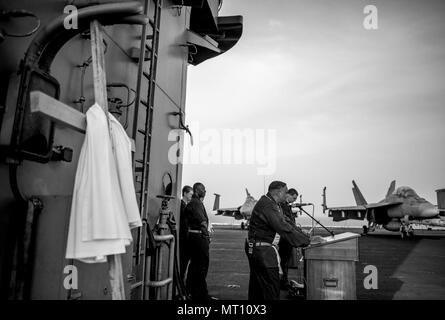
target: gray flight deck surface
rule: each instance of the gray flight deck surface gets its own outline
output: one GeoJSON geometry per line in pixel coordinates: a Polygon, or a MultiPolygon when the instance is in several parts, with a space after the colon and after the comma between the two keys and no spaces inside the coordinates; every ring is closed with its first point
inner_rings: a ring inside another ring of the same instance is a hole
{"type": "MultiPolygon", "coordinates": [[[[445,231],[420,231],[411,239],[402,240],[398,233],[387,232],[379,229],[376,233],[359,238],[360,261],[356,264],[357,282],[357,298],[361,300],[375,299],[380,300],[403,299],[445,299],[445,231]],[[365,290],[363,280],[366,275],[363,271],[366,265],[373,265],[377,267],[378,273],[378,290],[365,290]]],[[[244,240],[248,232],[240,230],[223,228],[215,228],[210,247],[210,266],[207,281],[210,294],[224,300],[243,300],[247,299],[249,272],[248,262],[244,250],[244,240]]],[[[361,229],[349,229],[333,229],[335,233],[350,232],[361,233],[361,229]]],[[[290,269],[290,279],[297,279],[297,269],[290,269]]],[[[287,291],[281,291],[281,299],[287,299],[287,291]]],[[[315,232],[325,237],[324,230],[315,232]]]]}

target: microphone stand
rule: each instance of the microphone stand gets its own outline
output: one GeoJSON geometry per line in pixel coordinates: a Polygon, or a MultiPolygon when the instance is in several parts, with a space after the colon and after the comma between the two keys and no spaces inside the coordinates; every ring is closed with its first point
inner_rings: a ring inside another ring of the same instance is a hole
{"type": "Polygon", "coordinates": [[[327,228],[316,219],[313,217],[302,208],[304,207],[299,207],[299,209],[305,213],[307,215],[314,221],[322,227],[331,234],[332,238],[333,237],[335,236],[334,232],[330,230],[327,228]]]}

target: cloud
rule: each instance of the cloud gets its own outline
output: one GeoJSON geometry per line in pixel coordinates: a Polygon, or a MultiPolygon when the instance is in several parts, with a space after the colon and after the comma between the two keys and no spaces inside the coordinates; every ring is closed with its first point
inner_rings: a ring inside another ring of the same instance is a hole
{"type": "MultiPolygon", "coordinates": [[[[277,128],[277,173],[265,180],[280,178],[300,188],[308,201],[319,203],[321,186],[328,185],[330,204],[348,205],[353,203],[349,180],[357,179],[371,201],[380,200],[392,178],[412,187],[431,202],[435,202],[435,189],[445,187],[444,152],[445,122],[445,44],[442,39],[445,32],[445,3],[438,0],[432,0],[426,5],[414,0],[374,1],[379,9],[379,28],[376,32],[363,30],[363,5],[356,1],[342,0],[330,3],[320,0],[307,1],[282,0],[279,7],[272,1],[228,0],[223,3],[231,9],[224,14],[244,14],[244,33],[238,44],[228,52],[195,68],[189,68],[187,103],[187,120],[198,120],[203,128],[277,128]]],[[[247,186],[257,198],[263,191],[263,180],[255,173],[255,168],[246,166],[184,166],[184,179],[188,182],[203,176],[209,180],[209,194],[214,192],[223,193],[226,205],[240,205],[244,200],[243,188],[247,186]]]]}

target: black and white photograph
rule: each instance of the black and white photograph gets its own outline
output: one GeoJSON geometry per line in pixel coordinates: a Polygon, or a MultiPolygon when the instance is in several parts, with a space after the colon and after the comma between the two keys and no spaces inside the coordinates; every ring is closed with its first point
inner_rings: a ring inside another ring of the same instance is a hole
{"type": "Polygon", "coordinates": [[[0,0],[0,300],[145,300],[156,309],[156,301],[171,301],[168,314],[177,319],[230,318],[235,315],[265,319],[310,300],[373,300],[445,300],[445,0],[13,0],[0,0]]]}

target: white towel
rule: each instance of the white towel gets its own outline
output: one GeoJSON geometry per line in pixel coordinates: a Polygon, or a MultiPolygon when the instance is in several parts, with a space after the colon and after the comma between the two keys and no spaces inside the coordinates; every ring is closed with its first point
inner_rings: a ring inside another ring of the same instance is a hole
{"type": "Polygon", "coordinates": [[[272,245],[273,249],[274,249],[276,254],[278,267],[279,271],[279,274],[282,275],[283,273],[281,266],[281,260],[278,249],[276,245],[272,245]]]}
{"type": "Polygon", "coordinates": [[[106,256],[125,253],[125,249],[132,241],[130,227],[142,226],[134,192],[133,177],[131,167],[131,142],[119,122],[110,116],[111,140],[105,113],[99,105],[95,104],[86,112],[87,124],[86,137],[80,153],[73,194],[66,255],[66,259],[77,259],[87,263],[106,262],[106,256]]]}
{"type": "Polygon", "coordinates": [[[109,114],[111,129],[113,147],[116,163],[119,182],[125,209],[125,211],[130,228],[138,227],[142,226],[139,209],[137,203],[132,166],[131,141],[121,124],[113,115],[109,114]]]}
{"type": "Polygon", "coordinates": [[[281,238],[279,234],[277,232],[272,243],[272,245],[275,250],[277,257],[279,272],[280,275],[284,274],[283,273],[281,266],[281,258],[279,254],[278,247],[280,239],[281,238]]]}

